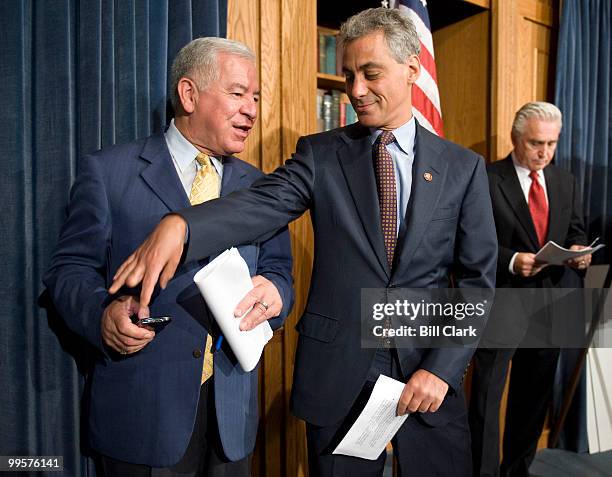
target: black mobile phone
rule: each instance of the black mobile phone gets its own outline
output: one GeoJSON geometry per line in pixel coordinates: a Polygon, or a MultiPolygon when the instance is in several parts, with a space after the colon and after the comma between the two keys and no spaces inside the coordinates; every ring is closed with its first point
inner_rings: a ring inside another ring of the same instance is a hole
{"type": "Polygon", "coordinates": [[[150,327],[156,332],[157,332],[164,328],[167,324],[171,322],[171,318],[168,316],[153,317],[149,317],[138,319],[137,315],[132,315],[131,319],[133,323],[141,327],[150,327]]]}

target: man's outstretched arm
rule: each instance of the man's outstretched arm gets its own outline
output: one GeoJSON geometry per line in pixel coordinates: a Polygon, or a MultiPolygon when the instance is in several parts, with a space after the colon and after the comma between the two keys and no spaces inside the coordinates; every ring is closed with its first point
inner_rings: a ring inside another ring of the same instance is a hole
{"type": "Polygon", "coordinates": [[[263,241],[310,208],[314,183],[314,168],[313,151],[307,138],[301,138],[297,145],[294,157],[274,172],[256,181],[250,188],[241,190],[222,198],[206,202],[164,217],[145,241],[119,268],[109,291],[113,294],[124,285],[134,287],[141,283],[140,306],[148,306],[157,281],[163,289],[173,276],[183,256],[186,233],[189,227],[189,244],[185,256],[186,261],[203,258],[232,246],[263,241]]]}
{"type": "Polygon", "coordinates": [[[170,214],[163,218],[143,243],[123,263],[114,275],[112,285],[109,289],[109,293],[114,294],[124,285],[134,287],[142,282],[140,301],[141,306],[148,306],[158,278],[161,288],[165,288],[170,279],[174,276],[182,255],[187,227],[185,220],[178,214],[170,214]]]}

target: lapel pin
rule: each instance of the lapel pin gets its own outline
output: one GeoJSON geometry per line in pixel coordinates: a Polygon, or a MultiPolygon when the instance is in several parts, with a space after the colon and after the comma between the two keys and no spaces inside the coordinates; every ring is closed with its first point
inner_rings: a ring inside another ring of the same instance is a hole
{"type": "Polygon", "coordinates": [[[429,172],[425,172],[423,175],[424,179],[428,182],[431,182],[433,178],[432,174],[429,172]]]}

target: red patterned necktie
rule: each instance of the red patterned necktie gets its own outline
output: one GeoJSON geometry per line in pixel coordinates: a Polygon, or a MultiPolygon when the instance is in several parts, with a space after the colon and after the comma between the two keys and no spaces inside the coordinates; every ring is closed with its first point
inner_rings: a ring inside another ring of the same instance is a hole
{"type": "Polygon", "coordinates": [[[383,131],[374,144],[375,171],[380,211],[382,230],[388,262],[390,267],[392,266],[397,237],[397,206],[396,183],[394,168],[392,157],[386,146],[395,140],[393,133],[387,131],[383,131]]]}
{"type": "Polygon", "coordinates": [[[537,171],[531,171],[529,175],[532,181],[528,196],[528,202],[529,208],[539,242],[540,246],[544,245],[548,229],[548,205],[546,199],[544,190],[539,182],[537,171]]]}

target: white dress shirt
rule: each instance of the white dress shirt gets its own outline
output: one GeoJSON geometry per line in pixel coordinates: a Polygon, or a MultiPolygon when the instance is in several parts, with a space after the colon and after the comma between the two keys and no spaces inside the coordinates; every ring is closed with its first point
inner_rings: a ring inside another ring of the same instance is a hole
{"type": "MultiPolygon", "coordinates": [[[[198,171],[201,167],[195,158],[200,152],[195,146],[186,139],[176,127],[173,118],[165,134],[165,139],[174,165],[182,184],[186,194],[189,197],[194,179],[198,171]]],[[[223,163],[217,158],[210,155],[212,163],[220,178],[219,184],[220,189],[223,175],[223,163]]]]}
{"type": "MultiPolygon", "coordinates": [[[[397,229],[398,233],[404,221],[407,207],[411,194],[412,172],[412,168],[414,160],[414,155],[416,128],[415,120],[413,116],[410,120],[395,130],[391,131],[396,139],[386,147],[391,155],[393,162],[396,181],[397,207],[397,229]]],[[[370,128],[371,133],[370,140],[373,145],[382,131],[376,129],[370,128]]]]}

